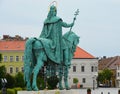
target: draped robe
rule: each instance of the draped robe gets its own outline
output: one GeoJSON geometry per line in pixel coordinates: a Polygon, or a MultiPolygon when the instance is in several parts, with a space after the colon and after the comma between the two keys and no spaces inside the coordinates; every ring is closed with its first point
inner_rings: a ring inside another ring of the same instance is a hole
{"type": "Polygon", "coordinates": [[[46,54],[49,58],[50,59],[55,62],[59,64],[63,62],[63,50],[64,44],[62,38],[62,27],[66,27],[67,28],[72,26],[72,24],[68,24],[64,22],[63,21],[62,19],[56,16],[55,16],[50,19],[47,18],[44,23],[44,25],[41,33],[39,37],[45,49],[46,54]]]}

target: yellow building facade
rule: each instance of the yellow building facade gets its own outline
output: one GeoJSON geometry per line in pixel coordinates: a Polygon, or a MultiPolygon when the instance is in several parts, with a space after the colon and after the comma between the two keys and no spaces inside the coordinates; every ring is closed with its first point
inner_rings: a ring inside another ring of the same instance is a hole
{"type": "Polygon", "coordinates": [[[18,40],[12,41],[0,40],[0,54],[2,54],[2,60],[0,64],[0,66],[5,66],[6,70],[6,72],[12,75],[14,75],[19,72],[23,72],[24,71],[23,67],[24,57],[24,50],[25,40],[23,41],[16,41],[18,40]]]}

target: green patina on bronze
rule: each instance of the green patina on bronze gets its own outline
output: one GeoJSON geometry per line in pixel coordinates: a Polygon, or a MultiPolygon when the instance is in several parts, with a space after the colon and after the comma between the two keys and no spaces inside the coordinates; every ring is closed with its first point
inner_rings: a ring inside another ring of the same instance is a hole
{"type": "MultiPolygon", "coordinates": [[[[41,33],[40,38],[46,38],[51,40],[50,47],[50,49],[53,49],[53,53],[48,53],[50,52],[46,51],[49,57],[50,58],[55,62],[59,64],[62,62],[63,62],[63,52],[62,50],[64,46],[62,39],[62,27],[71,27],[73,26],[73,22],[72,24],[68,24],[62,21],[62,19],[56,16],[57,12],[57,10],[55,6],[51,6],[50,9],[49,13],[48,14],[47,18],[44,23],[43,29],[41,33]],[[54,53],[54,57],[53,55],[54,53]]],[[[46,47],[46,45],[43,46],[46,47]]]]}
{"type": "Polygon", "coordinates": [[[79,38],[75,33],[71,31],[73,25],[76,18],[76,15],[78,15],[78,11],[76,12],[75,17],[73,21],[73,23],[69,24],[65,23],[62,19],[56,16],[57,12],[56,6],[52,5],[49,12],[46,20],[45,20],[43,28],[39,38],[31,38],[26,41],[24,56],[24,76],[26,83],[27,90],[39,90],[37,86],[36,79],[39,72],[40,69],[41,71],[42,66],[46,65],[46,75],[44,76],[50,76],[48,77],[55,76],[58,72],[59,80],[59,89],[63,89],[62,84],[62,77],[64,77],[65,87],[67,89],[69,89],[68,80],[68,71],[70,67],[72,58],[74,53],[76,49],[76,47],[79,42],[79,38]],[[70,31],[66,33],[62,36],[62,27],[70,27],[70,31]],[[30,80],[33,73],[32,87],[30,80]]]}

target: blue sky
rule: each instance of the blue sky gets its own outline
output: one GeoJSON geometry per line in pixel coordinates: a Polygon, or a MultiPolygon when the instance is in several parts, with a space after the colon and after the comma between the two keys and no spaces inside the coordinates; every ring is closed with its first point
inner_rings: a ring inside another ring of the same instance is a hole
{"type": "MultiPolygon", "coordinates": [[[[106,56],[109,57],[113,56],[120,55],[120,42],[119,44],[120,36],[120,0],[56,0],[57,2],[57,8],[58,12],[57,16],[61,17],[65,22],[70,23],[72,22],[74,15],[74,13],[78,8],[80,11],[75,24],[72,30],[80,36],[80,41],[79,46],[88,52],[96,57],[106,56]]],[[[12,36],[19,35],[23,37],[37,37],[40,35],[43,25],[43,23],[48,13],[48,8],[50,4],[53,0],[0,0],[0,36],[2,39],[2,36],[7,34],[8,35],[12,36]]],[[[70,30],[68,29],[63,29],[63,33],[70,30]]]]}

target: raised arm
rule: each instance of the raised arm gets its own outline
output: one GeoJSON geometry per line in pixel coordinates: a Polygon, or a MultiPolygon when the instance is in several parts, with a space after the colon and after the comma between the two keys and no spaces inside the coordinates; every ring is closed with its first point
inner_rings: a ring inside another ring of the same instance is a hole
{"type": "Polygon", "coordinates": [[[61,23],[63,27],[64,27],[68,28],[73,26],[74,24],[75,23],[68,24],[62,21],[61,23]]]}

